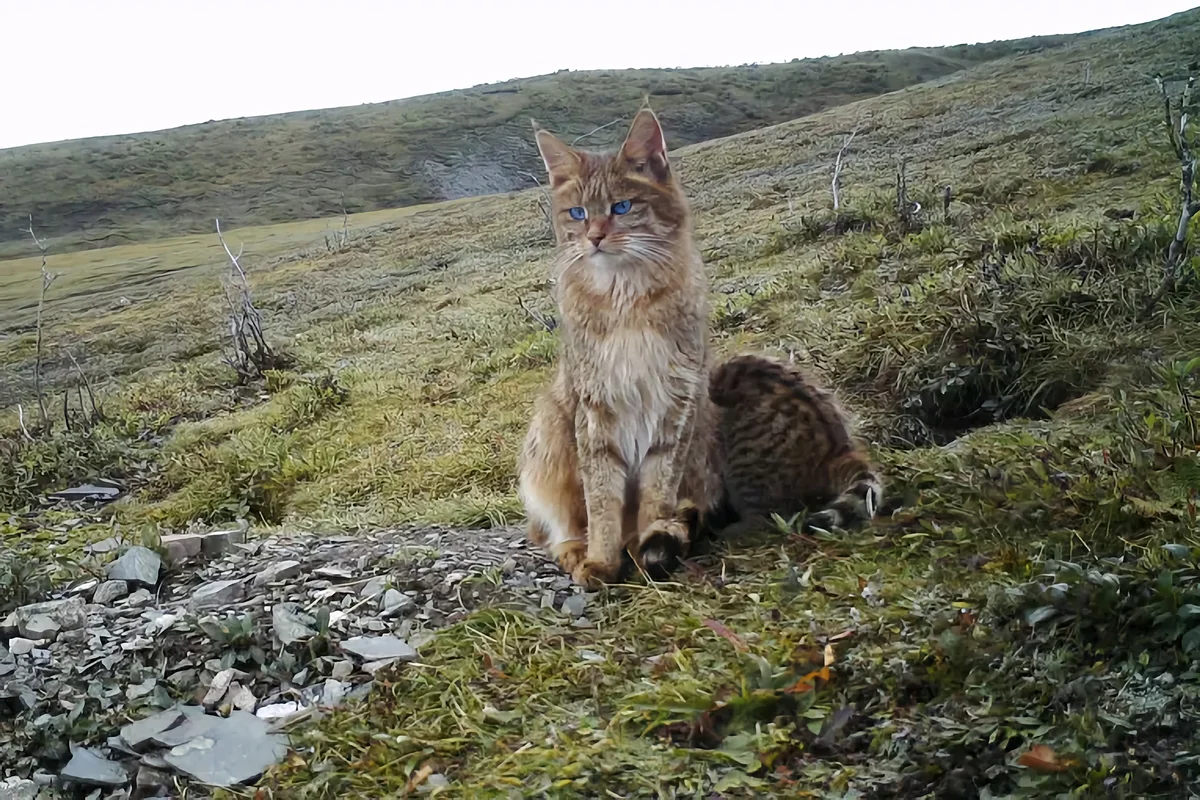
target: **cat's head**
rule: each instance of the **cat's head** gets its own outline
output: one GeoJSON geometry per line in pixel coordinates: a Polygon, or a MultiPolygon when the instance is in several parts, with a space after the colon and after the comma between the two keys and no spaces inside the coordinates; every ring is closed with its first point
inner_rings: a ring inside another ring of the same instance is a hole
{"type": "Polygon", "coordinates": [[[688,205],[669,163],[663,130],[655,114],[646,106],[636,116],[622,147],[613,153],[600,154],[574,149],[544,129],[536,132],[538,147],[548,173],[553,205],[553,222],[557,240],[572,261],[585,257],[597,266],[650,265],[669,262],[676,239],[687,232],[688,205]]]}

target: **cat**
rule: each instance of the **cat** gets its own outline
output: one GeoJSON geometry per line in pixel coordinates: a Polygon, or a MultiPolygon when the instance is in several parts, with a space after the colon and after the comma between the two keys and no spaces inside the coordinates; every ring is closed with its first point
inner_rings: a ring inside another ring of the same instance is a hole
{"type": "Polygon", "coordinates": [[[719,410],[718,432],[723,490],[722,508],[709,518],[740,519],[743,525],[752,525],[775,513],[786,518],[805,511],[803,530],[841,528],[872,519],[881,509],[884,482],[854,438],[850,421],[835,395],[820,386],[794,365],[766,356],[745,354],[730,358],[712,370],[708,395],[719,410]]]}
{"type": "Polygon", "coordinates": [[[577,150],[535,124],[537,146],[548,173],[557,250],[552,278],[561,320],[562,345],[555,376],[538,400],[518,459],[519,493],[527,514],[529,539],[546,549],[578,584],[591,588],[620,579],[632,563],[654,577],[666,576],[688,547],[694,520],[707,511],[719,497],[719,470],[715,463],[715,410],[709,397],[708,281],[694,238],[689,204],[669,159],[662,127],[654,112],[646,105],[637,114],[620,149],[606,154],[577,150]]]}

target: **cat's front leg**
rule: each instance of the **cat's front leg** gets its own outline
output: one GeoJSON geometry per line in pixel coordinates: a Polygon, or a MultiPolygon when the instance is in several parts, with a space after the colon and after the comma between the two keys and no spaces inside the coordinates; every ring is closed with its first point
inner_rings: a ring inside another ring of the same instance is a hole
{"type": "Polygon", "coordinates": [[[615,421],[610,410],[604,407],[579,402],[576,418],[576,435],[579,451],[579,462],[587,512],[587,555],[571,572],[576,583],[591,589],[617,580],[621,571],[623,546],[622,527],[627,469],[612,443],[615,421]]]}
{"type": "Polygon", "coordinates": [[[681,483],[695,454],[691,445],[695,432],[697,398],[694,390],[685,403],[668,419],[657,442],[646,456],[640,472],[639,489],[640,500],[637,514],[636,541],[631,549],[639,565],[653,578],[663,578],[673,570],[679,558],[685,555],[690,545],[691,529],[688,517],[698,512],[690,503],[680,506],[678,494],[681,483]]]}

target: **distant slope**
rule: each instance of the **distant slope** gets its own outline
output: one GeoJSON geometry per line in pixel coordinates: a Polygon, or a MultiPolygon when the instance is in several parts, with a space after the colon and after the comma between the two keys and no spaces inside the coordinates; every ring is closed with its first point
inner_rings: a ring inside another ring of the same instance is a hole
{"type": "MultiPolygon", "coordinates": [[[[672,148],[770,125],[935,78],[1000,57],[1058,46],[1077,37],[1057,36],[975,45],[867,53],[778,64],[703,69],[567,72],[386,103],[209,123],[150,133],[80,140],[0,150],[0,258],[28,255],[27,218],[32,213],[39,233],[52,239],[55,252],[128,243],[209,230],[215,215],[233,225],[253,225],[340,213],[370,210],[524,188],[533,184],[526,173],[540,170],[529,132],[530,117],[567,136],[579,136],[604,123],[630,115],[647,92],[666,123],[672,148]]],[[[606,145],[623,132],[619,124],[588,141],[606,145]]]]}

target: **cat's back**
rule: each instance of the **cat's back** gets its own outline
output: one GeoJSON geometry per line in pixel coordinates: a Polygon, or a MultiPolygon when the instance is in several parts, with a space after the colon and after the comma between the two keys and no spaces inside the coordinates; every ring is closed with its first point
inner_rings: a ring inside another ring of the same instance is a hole
{"type": "Polygon", "coordinates": [[[746,353],[719,364],[710,374],[709,395],[714,404],[726,411],[726,417],[744,432],[758,430],[781,446],[804,445],[820,445],[836,451],[851,446],[848,418],[837,399],[796,366],[775,358],[746,353]]]}

